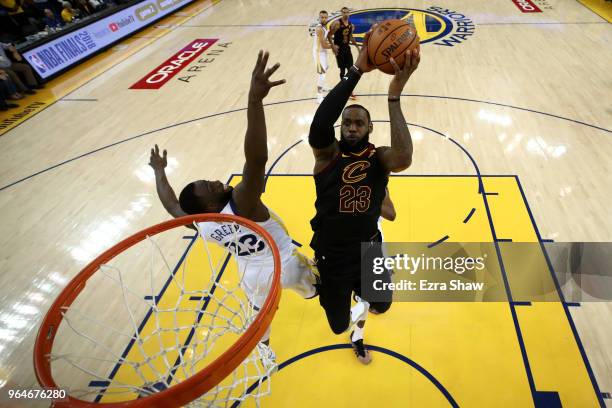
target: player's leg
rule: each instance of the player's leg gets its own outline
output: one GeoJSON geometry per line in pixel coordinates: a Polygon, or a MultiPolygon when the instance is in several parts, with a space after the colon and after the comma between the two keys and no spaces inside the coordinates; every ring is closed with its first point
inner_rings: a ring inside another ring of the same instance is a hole
{"type": "Polygon", "coordinates": [[[337,64],[340,71],[340,81],[346,75],[347,71],[346,64],[345,66],[344,60],[345,54],[342,50],[340,48],[336,56],[336,58],[337,64]]]}
{"type": "Polygon", "coordinates": [[[284,289],[290,289],[294,291],[299,295],[306,299],[314,298],[317,294],[317,290],[315,286],[318,280],[317,276],[318,272],[313,263],[296,249],[291,257],[283,263],[281,275],[281,284],[284,289]]]}
{"type": "Polygon", "coordinates": [[[320,303],[325,311],[329,326],[334,334],[341,334],[345,332],[350,328],[351,318],[351,301],[352,285],[350,281],[333,279],[327,274],[321,274],[321,283],[319,289],[319,295],[320,303]]]}
{"type": "MultiPolygon", "coordinates": [[[[244,265],[239,264],[239,276],[241,277],[240,284],[246,295],[250,305],[254,310],[259,311],[265,302],[271,286],[274,269],[273,261],[269,263],[262,263],[258,264],[248,263],[244,265]]],[[[269,345],[270,330],[269,326],[266,332],[259,342],[269,345]]]]}
{"type": "Polygon", "coordinates": [[[374,258],[385,258],[383,247],[382,236],[379,231],[379,236],[377,239],[363,255],[363,267],[361,273],[361,280],[359,285],[355,289],[355,293],[360,297],[369,303],[369,310],[374,314],[380,314],[388,311],[392,303],[392,291],[388,290],[374,290],[375,287],[382,287],[386,288],[391,281],[391,271],[386,269],[380,274],[373,273],[374,258]],[[375,286],[374,281],[382,281],[375,286]]]}
{"type": "Polygon", "coordinates": [[[317,63],[318,80],[317,81],[317,103],[321,103],[324,97],[323,94],[330,90],[325,85],[325,79],[326,73],[328,69],[327,52],[323,50],[318,52],[317,63]]]}
{"type": "Polygon", "coordinates": [[[329,91],[329,88],[325,85],[325,81],[326,73],[327,72],[329,68],[328,61],[328,55],[327,51],[323,50],[319,52],[320,56],[319,58],[321,66],[323,70],[323,73],[319,75],[319,80],[318,85],[324,93],[325,92],[329,91]]]}
{"type": "Polygon", "coordinates": [[[343,266],[342,257],[338,256],[323,255],[316,251],[315,254],[316,264],[319,274],[320,279],[319,290],[319,300],[321,305],[325,311],[330,327],[335,334],[341,334],[349,329],[351,321],[350,309],[351,305],[351,296],[353,284],[352,280],[347,277],[343,266]]]}

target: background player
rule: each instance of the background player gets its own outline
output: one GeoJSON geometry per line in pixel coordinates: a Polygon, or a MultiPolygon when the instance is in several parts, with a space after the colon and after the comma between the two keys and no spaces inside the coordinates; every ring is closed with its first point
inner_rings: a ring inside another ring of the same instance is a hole
{"type": "MultiPolygon", "coordinates": [[[[348,70],[353,64],[353,59],[350,47],[350,43],[360,49],[353,36],[354,26],[349,20],[349,10],[346,6],[341,9],[342,15],[340,19],[333,22],[327,35],[328,40],[336,57],[337,64],[340,71],[340,78],[342,79],[348,70]]],[[[350,97],[355,100],[355,96],[351,93],[350,97]]]]}
{"type": "MultiPolygon", "coordinates": [[[[317,110],[310,129],[309,139],[315,158],[314,175],[317,195],[316,214],[311,223],[314,234],[311,242],[321,279],[319,291],[321,305],[325,310],[329,324],[334,333],[339,334],[350,328],[350,322],[357,323],[351,335],[351,342],[359,361],[365,364],[370,363],[371,357],[363,345],[363,330],[368,307],[379,313],[385,312],[391,306],[391,293],[386,293],[384,301],[370,303],[361,300],[351,311],[351,291],[361,294],[361,242],[381,242],[377,224],[386,190],[389,172],[398,172],[410,167],[412,160],[412,140],[399,103],[401,93],[407,81],[418,65],[420,59],[419,50],[407,51],[405,66],[400,69],[392,59],[395,74],[389,86],[388,98],[391,132],[391,147],[374,147],[368,140],[373,127],[369,113],[362,105],[351,105],[343,108],[362,74],[373,69],[367,58],[367,43],[370,31],[366,36],[355,66],[351,67],[346,76],[327,96],[317,110]],[[334,123],[342,113],[340,142],[335,138],[334,123]]],[[[373,246],[366,256],[383,256],[379,248],[373,246]]]]}
{"type": "Polygon", "coordinates": [[[315,62],[318,76],[317,83],[317,103],[321,103],[323,99],[323,93],[330,90],[325,87],[325,76],[328,69],[327,50],[332,48],[327,39],[328,30],[326,26],[327,24],[328,15],[327,11],[323,10],[319,12],[319,23],[315,28],[315,35],[313,41],[313,55],[315,62]]]}
{"type": "MultiPolygon", "coordinates": [[[[188,184],[177,198],[165,174],[167,151],[160,157],[157,145],[151,151],[150,164],[155,171],[157,192],[162,203],[168,212],[175,217],[181,217],[188,214],[211,213],[235,214],[257,222],[271,234],[279,249],[281,260],[281,283],[284,288],[291,288],[303,297],[308,298],[316,296],[316,290],[313,284],[317,281],[312,272],[312,267],[306,258],[298,252],[280,218],[267,208],[261,201],[264,186],[265,166],[268,158],[266,125],[263,105],[262,101],[272,87],[283,84],[286,80],[270,81],[270,76],[280,67],[278,63],[266,70],[269,53],[260,51],[252,76],[248,100],[247,118],[248,122],[244,145],[245,157],[242,180],[235,188],[218,181],[199,180],[188,184]]],[[[240,271],[244,274],[242,284],[253,306],[257,309],[263,305],[269,289],[274,263],[270,251],[266,251],[265,244],[246,228],[241,226],[235,232],[231,227],[236,224],[229,224],[225,229],[221,223],[199,223],[199,231],[209,241],[227,247],[237,259],[240,271]]],[[[270,331],[261,340],[267,344],[270,331]]]]}

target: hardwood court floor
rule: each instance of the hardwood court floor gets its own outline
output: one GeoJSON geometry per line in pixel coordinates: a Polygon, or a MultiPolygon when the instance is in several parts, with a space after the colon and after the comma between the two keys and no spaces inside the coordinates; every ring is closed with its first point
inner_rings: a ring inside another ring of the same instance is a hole
{"type": "MultiPolygon", "coordinates": [[[[294,239],[308,246],[308,223],[314,197],[309,176],[314,162],[305,140],[315,108],[315,76],[311,39],[307,29],[320,9],[337,12],[345,3],[224,0],[216,3],[204,2],[144,32],[119,47],[49,84],[43,109],[0,136],[0,379],[12,388],[36,388],[30,356],[40,318],[61,289],[90,259],[127,235],[168,218],[156,196],[153,175],[147,164],[150,147],[156,143],[170,152],[169,177],[176,189],[197,178],[226,180],[243,169],[242,142],[246,126],[246,93],[257,50],[265,47],[282,65],[276,76],[287,79],[287,84],[272,91],[266,100],[270,166],[275,163],[264,200],[283,217],[294,239]],[[130,86],[195,39],[218,39],[203,55],[212,60],[198,72],[184,70],[159,90],[132,90],[130,86]]],[[[453,22],[447,35],[423,44],[421,65],[405,89],[402,106],[415,143],[413,166],[389,185],[399,213],[396,222],[383,224],[387,240],[436,239],[443,237],[511,238],[515,240],[612,241],[612,221],[607,202],[612,193],[612,140],[610,24],[575,0],[540,0],[541,13],[522,13],[511,0],[488,1],[436,2],[413,1],[402,6],[420,11],[433,7],[453,22]],[[499,195],[484,197],[473,187],[480,173],[487,190],[499,195]],[[469,20],[474,27],[463,39],[457,29],[469,20]],[[471,208],[477,208],[470,223],[461,223],[471,208]],[[486,216],[485,197],[492,213],[486,216]]],[[[439,381],[459,406],[533,406],[539,398],[559,397],[564,406],[589,407],[607,403],[597,392],[612,392],[612,307],[609,302],[583,303],[578,308],[560,302],[528,305],[497,304],[401,304],[368,323],[366,342],[379,347],[372,367],[358,367],[348,350],[342,348],[313,354],[283,368],[273,379],[269,406],[315,403],[349,406],[383,398],[400,406],[449,405],[446,395],[407,361],[413,361],[439,381]],[[336,390],[355,377],[364,394],[336,390]],[[396,351],[404,360],[382,350],[396,351]]],[[[273,345],[281,361],[314,349],[347,341],[331,335],[319,306],[285,291],[274,327],[273,345]]],[[[366,75],[357,86],[358,102],[369,108],[375,122],[374,143],[389,144],[385,95],[390,77],[376,72],[366,75]]],[[[355,10],[388,8],[390,4],[378,0],[345,4],[355,10]]],[[[327,84],[333,86],[339,74],[331,55],[327,84]]]]}

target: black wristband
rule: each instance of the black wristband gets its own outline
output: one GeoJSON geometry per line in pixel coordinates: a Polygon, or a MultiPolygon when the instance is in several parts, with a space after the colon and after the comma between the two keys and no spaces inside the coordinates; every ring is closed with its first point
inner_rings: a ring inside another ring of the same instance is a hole
{"type": "Polygon", "coordinates": [[[355,72],[360,76],[362,75],[362,71],[355,65],[354,64],[349,68],[355,71],[353,72],[355,72]]]}

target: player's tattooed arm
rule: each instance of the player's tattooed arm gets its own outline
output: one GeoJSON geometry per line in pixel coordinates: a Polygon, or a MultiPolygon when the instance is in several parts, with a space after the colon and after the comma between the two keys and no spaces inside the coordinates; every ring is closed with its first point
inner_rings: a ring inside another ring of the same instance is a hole
{"type": "Polygon", "coordinates": [[[404,65],[401,69],[392,57],[390,61],[395,70],[395,74],[389,86],[388,101],[390,119],[391,135],[391,147],[382,147],[377,150],[380,160],[388,171],[393,172],[399,172],[409,167],[412,163],[413,145],[410,133],[401,108],[400,99],[401,93],[405,85],[412,74],[417,68],[420,61],[420,55],[419,48],[407,51],[404,65]]]}
{"type": "Polygon", "coordinates": [[[283,84],[285,80],[270,81],[271,76],[281,65],[277,63],[266,70],[266,66],[269,56],[268,52],[260,51],[255,67],[252,73],[251,82],[248,98],[247,119],[247,127],[244,144],[245,162],[242,181],[234,188],[233,198],[241,215],[247,217],[251,214],[267,216],[261,212],[267,213],[260,199],[264,187],[265,177],[265,167],[268,159],[267,140],[267,133],[263,101],[269,92],[271,88],[283,84]]]}
{"type": "Polygon", "coordinates": [[[382,204],[381,211],[381,216],[385,219],[390,221],[394,221],[396,217],[396,213],[395,208],[390,196],[388,188],[385,188],[386,195],[385,196],[382,204]]]}
{"type": "Polygon", "coordinates": [[[158,196],[164,207],[173,217],[177,218],[187,215],[181,208],[175,193],[168,180],[165,172],[165,168],[167,165],[167,152],[165,149],[162,155],[160,155],[158,145],[155,145],[151,150],[149,165],[153,168],[155,174],[156,188],[158,196]]]}

